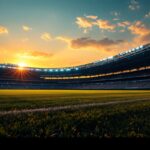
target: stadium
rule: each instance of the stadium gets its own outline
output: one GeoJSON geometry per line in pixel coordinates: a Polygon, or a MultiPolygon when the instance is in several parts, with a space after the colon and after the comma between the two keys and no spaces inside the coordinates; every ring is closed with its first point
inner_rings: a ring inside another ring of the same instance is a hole
{"type": "Polygon", "coordinates": [[[138,47],[118,54],[118,55],[114,56],[101,60],[87,64],[78,66],[61,68],[44,68],[22,67],[17,65],[9,64],[0,64],[0,88],[3,89],[150,89],[150,44],[145,44],[147,45],[142,45],[138,47]]]}

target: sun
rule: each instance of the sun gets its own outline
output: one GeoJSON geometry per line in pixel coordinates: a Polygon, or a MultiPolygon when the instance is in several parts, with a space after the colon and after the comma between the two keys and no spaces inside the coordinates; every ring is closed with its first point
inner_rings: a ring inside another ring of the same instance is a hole
{"type": "Polygon", "coordinates": [[[18,63],[18,66],[21,68],[23,68],[27,66],[27,64],[23,62],[19,62],[21,63],[18,63]]]}
{"type": "Polygon", "coordinates": [[[23,62],[19,62],[21,63],[18,63],[18,70],[23,71],[24,69],[27,65],[27,64],[23,62]]]}

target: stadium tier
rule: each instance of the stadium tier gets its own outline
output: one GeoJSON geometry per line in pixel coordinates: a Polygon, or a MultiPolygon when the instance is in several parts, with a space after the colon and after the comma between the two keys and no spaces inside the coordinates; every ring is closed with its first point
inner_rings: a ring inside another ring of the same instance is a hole
{"type": "Polygon", "coordinates": [[[108,58],[87,64],[78,66],[61,68],[42,68],[22,67],[17,66],[19,65],[5,64],[0,64],[0,88],[18,88],[41,89],[150,89],[150,44],[146,44],[130,50],[108,58]]]}

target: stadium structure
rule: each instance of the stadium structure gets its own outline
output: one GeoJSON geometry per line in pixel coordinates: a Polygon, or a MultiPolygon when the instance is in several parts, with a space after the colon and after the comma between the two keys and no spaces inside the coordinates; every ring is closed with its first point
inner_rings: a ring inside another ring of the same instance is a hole
{"type": "Polygon", "coordinates": [[[150,89],[150,44],[146,44],[130,50],[120,53],[117,55],[101,60],[87,64],[73,67],[57,68],[47,68],[19,67],[18,65],[6,64],[0,64],[0,88],[3,89],[150,89]]]}

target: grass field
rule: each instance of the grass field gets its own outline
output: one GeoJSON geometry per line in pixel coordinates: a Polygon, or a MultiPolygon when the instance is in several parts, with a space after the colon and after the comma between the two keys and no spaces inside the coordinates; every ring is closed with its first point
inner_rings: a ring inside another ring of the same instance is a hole
{"type": "Polygon", "coordinates": [[[94,103],[105,103],[117,101],[127,101],[129,102],[133,100],[146,100],[129,103],[118,103],[112,105],[96,106],[86,108],[68,109],[59,111],[49,112],[37,112],[23,113],[4,115],[0,115],[0,137],[107,137],[105,138],[114,137],[150,137],[150,91],[142,90],[87,90],[0,90],[0,112],[7,111],[12,111],[16,110],[55,107],[73,105],[78,105],[94,103]]]}

